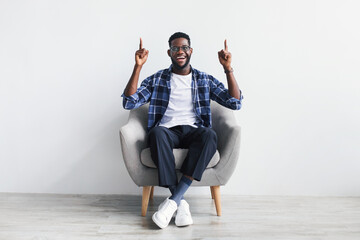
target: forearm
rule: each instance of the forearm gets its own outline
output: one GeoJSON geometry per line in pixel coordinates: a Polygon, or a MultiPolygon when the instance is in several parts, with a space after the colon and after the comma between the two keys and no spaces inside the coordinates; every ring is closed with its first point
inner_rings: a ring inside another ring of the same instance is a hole
{"type": "Polygon", "coordinates": [[[137,92],[137,87],[140,73],[142,66],[135,64],[132,74],[126,87],[124,93],[125,96],[130,96],[137,92]]]}
{"type": "Polygon", "coordinates": [[[234,75],[231,67],[230,69],[226,69],[226,74],[228,86],[229,94],[233,97],[237,99],[240,99],[240,91],[234,75]]]}

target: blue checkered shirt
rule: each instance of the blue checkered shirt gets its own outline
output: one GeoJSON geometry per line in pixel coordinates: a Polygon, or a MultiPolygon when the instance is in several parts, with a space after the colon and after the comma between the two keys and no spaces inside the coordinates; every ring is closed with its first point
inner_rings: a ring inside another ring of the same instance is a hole
{"type": "MultiPolygon", "coordinates": [[[[168,105],[171,89],[170,82],[172,65],[170,68],[161,70],[145,79],[141,84],[141,85],[133,95],[129,96],[122,94],[123,100],[123,107],[126,109],[135,109],[149,102],[150,102],[148,114],[148,130],[159,124],[165,112],[168,105]]],[[[241,108],[241,102],[243,98],[242,93],[240,99],[241,100],[232,97],[222,83],[212,76],[197,70],[191,67],[192,77],[192,93],[194,110],[198,120],[195,124],[202,127],[211,127],[212,122],[211,118],[210,99],[215,101],[224,106],[231,109],[237,110],[241,108]]]]}

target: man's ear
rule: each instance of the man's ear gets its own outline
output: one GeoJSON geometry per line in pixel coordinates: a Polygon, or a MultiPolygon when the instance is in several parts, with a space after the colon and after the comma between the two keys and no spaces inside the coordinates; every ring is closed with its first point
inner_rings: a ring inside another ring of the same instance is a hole
{"type": "Polygon", "coordinates": [[[170,52],[170,50],[167,50],[168,56],[171,57],[170,52]]]}

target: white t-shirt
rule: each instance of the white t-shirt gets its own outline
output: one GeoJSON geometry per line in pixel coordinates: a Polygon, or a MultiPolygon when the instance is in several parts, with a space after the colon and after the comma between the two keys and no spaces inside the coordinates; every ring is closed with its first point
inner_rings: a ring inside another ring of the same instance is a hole
{"type": "Polygon", "coordinates": [[[163,126],[169,128],[179,125],[189,125],[194,127],[198,127],[194,124],[198,121],[194,110],[192,99],[192,90],[191,86],[192,80],[192,73],[185,75],[180,75],[173,73],[170,81],[171,89],[168,106],[160,122],[159,126],[163,126]]]}

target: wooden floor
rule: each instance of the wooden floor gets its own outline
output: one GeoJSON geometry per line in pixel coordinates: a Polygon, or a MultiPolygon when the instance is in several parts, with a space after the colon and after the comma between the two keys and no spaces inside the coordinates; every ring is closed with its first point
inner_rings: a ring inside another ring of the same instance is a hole
{"type": "Polygon", "coordinates": [[[158,229],[150,217],[164,197],[156,197],[150,202],[147,217],[141,217],[141,196],[113,195],[67,195],[45,194],[20,194],[0,193],[0,240],[41,240],[54,239],[68,240],[139,239],[241,239],[258,240],[262,239],[271,240],[321,239],[328,240],[360,240],[360,198],[342,197],[280,197],[258,196],[222,196],[222,216],[218,217],[211,197],[188,197],[195,225],[180,228],[176,227],[173,220],[165,230],[158,229]]]}

